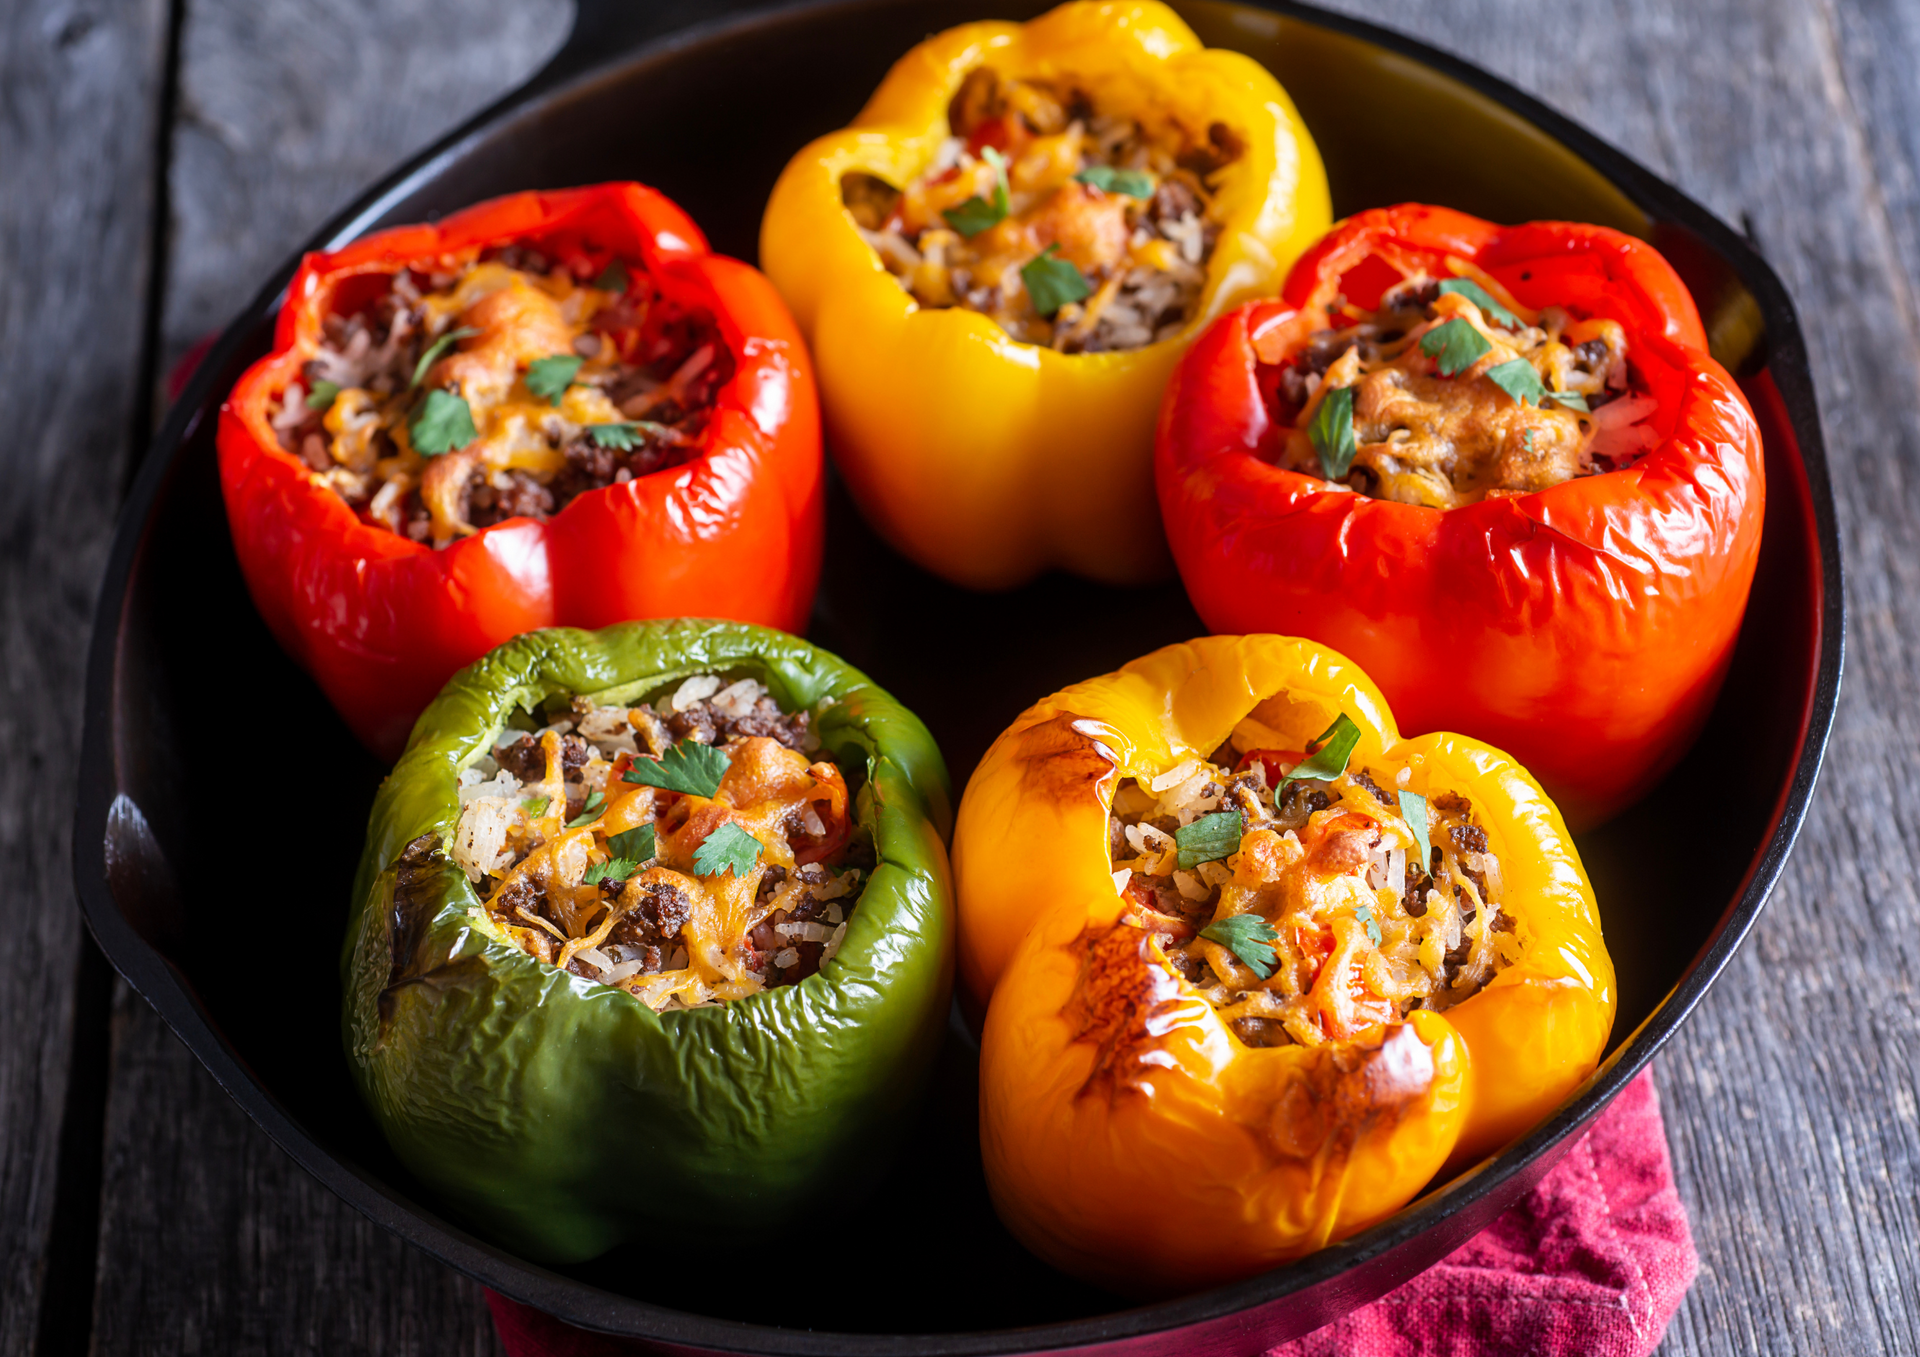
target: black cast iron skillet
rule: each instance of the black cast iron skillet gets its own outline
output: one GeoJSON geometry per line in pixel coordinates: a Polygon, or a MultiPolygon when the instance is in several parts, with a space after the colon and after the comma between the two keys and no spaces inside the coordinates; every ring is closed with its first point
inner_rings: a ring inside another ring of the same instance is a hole
{"type": "MultiPolygon", "coordinates": [[[[1395,35],[1303,6],[1198,2],[1179,6],[1209,44],[1241,49],[1272,66],[1296,100],[1328,163],[1337,214],[1401,200],[1431,200],[1504,221],[1552,217],[1605,222],[1654,240],[1694,289],[1721,360],[1742,379],[1766,432],[1768,500],[1762,557],[1737,655],[1710,724],[1691,755],[1646,802],[1581,842],[1619,974],[1620,1011],[1607,1061],[1578,1095],[1516,1145],[1374,1229],[1284,1269],[1206,1293],[1139,1309],[1050,1272],[1016,1246],[987,1207],[974,1134],[973,1048],[956,1028],[925,1121],[880,1195],[833,1220],[770,1238],[750,1220],[707,1222],[573,1269],[542,1269],[477,1239],[439,1216],[386,1148],[353,1091],[339,1045],[336,955],[369,797],[381,774],[254,615],[237,573],[217,489],[212,429],[220,400],[245,365],[262,352],[291,261],[226,333],[168,419],[132,490],[116,540],[92,643],[75,843],[76,873],[87,921],[109,957],[249,1113],[294,1157],[361,1212],[492,1288],[576,1324],[686,1350],[776,1353],[1253,1352],[1316,1327],[1392,1288],[1463,1242],[1529,1189],[1682,1022],[1752,926],[1795,840],[1820,764],[1842,673],[1841,565],[1821,434],[1801,331],[1781,283],[1743,237],[1621,154],[1488,74],[1395,35]],[[235,804],[266,773],[277,790],[267,805],[235,804]]],[[[587,0],[571,40],[539,77],[389,179],[315,238],[316,249],[508,191],[633,177],[661,188],[692,213],[722,251],[752,259],[761,207],[782,164],[806,139],[845,123],[896,57],[929,32],[976,17],[1029,17],[1045,6],[1016,0],[853,0],[746,14],[747,5],[634,8],[587,0]]],[[[1007,595],[972,595],[941,583],[892,555],[836,494],[813,638],[865,669],[928,720],[961,783],[993,735],[1035,697],[1202,629],[1177,585],[1121,592],[1054,576],[1007,595]]]]}

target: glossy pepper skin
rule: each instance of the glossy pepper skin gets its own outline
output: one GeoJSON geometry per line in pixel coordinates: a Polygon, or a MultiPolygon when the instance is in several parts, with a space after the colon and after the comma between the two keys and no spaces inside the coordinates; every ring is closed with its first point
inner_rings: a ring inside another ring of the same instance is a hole
{"type": "Polygon", "coordinates": [[[278,318],[273,350],[244,374],[221,411],[218,444],[222,486],[236,552],[254,601],[283,647],[310,672],[358,737],[385,760],[396,756],[415,718],[453,672],[516,634],[555,624],[595,627],[637,617],[705,614],[797,630],[809,612],[822,547],[824,494],[817,405],[809,356],[786,308],[766,279],[747,265],[710,253],[698,227],[666,197],[637,183],[615,183],[567,191],[518,194],[482,203],[430,224],[394,228],[301,261],[278,318]],[[584,241],[640,263],[669,299],[710,312],[736,363],[735,376],[717,391],[699,454],[686,463],[580,496],[545,523],[516,517],[436,549],[367,523],[278,442],[270,421],[281,393],[316,350],[326,314],[367,277],[493,245],[584,241]]]}
{"type": "Polygon", "coordinates": [[[1602,822],[1647,791],[1693,742],[1715,699],[1736,639],[1756,562],[1766,496],[1760,435],[1744,396],[1709,354],[1693,301],[1671,266],[1647,244],[1603,227],[1546,221],[1505,228],[1443,208],[1410,205],[1359,213],[1300,258],[1278,299],[1250,304],[1220,319],[1191,349],[1169,385],[1157,438],[1156,479],[1171,546],[1196,610],[1218,632],[1279,631],[1309,636],[1348,653],[1378,681],[1408,730],[1463,729],[1508,751],[1537,776],[1577,829],[1602,822]],[[1420,270],[1444,278],[1449,258],[1469,262],[1504,284],[1522,305],[1618,319],[1626,331],[1633,390],[1655,396],[1657,443],[1634,464],[1527,495],[1443,510],[1370,498],[1273,464],[1285,436],[1259,390],[1259,365],[1279,363],[1319,328],[1336,293],[1366,310],[1394,277],[1420,270]]]}
{"type": "Polygon", "coordinates": [[[900,59],[851,126],[811,143],[791,160],[776,186],[762,223],[760,257],[813,346],[835,462],[866,517],[903,553],[952,581],[983,590],[1013,587],[1054,566],[1118,585],[1165,577],[1169,567],[1151,483],[1152,436],[1160,394],[1175,361],[1207,321],[1244,299],[1272,290],[1290,261],[1327,226],[1330,202],[1319,155],[1285,92],[1267,71],[1245,55],[1210,49],[1164,4],[1068,3],[1026,24],[981,21],[931,36],[900,59]],[[1128,104],[1148,103],[1205,128],[1221,120],[1245,138],[1246,154],[1216,175],[1221,233],[1195,317],[1177,337],[1133,351],[1070,355],[1012,340],[991,318],[963,308],[923,308],[891,277],[841,202],[842,176],[860,170],[902,187],[923,175],[948,133],[948,104],[970,71],[985,63],[1013,77],[1068,73],[1128,104]]]}
{"type": "Polygon", "coordinates": [[[953,911],[945,842],[952,818],[944,762],[923,724],[855,669],[787,634],[739,624],[675,621],[623,624],[594,633],[555,628],[514,639],[455,676],[420,719],[406,752],[378,793],[358,874],[343,961],[346,1050],[363,1096],[396,1153],[454,1214],[497,1243],[545,1263],[589,1259],[625,1239],[704,1222],[726,1230],[774,1228],[874,1178],[889,1158],[945,1029],[951,985],[953,911]],[[401,853],[423,834],[446,840],[456,824],[458,772],[491,747],[513,707],[584,692],[609,702],[637,700],[692,674],[718,671],[756,677],[789,709],[826,707],[814,725],[828,755],[853,777],[856,819],[872,831],[878,859],[838,954],[809,979],[722,1005],[657,1014],[626,992],[571,976],[481,932],[467,913],[480,903],[464,874],[437,852],[430,867],[396,891],[401,853]]]}
{"type": "Polygon", "coordinates": [[[1394,1213],[1435,1177],[1468,1166],[1537,1122],[1593,1071],[1611,1028],[1616,993],[1590,886],[1560,815],[1526,771],[1496,749],[1446,732],[1402,739],[1381,693],[1351,661],[1306,639],[1220,635],[1166,648],[1038,702],[997,740],[968,784],[954,840],[963,987],[971,1004],[987,1006],[981,1065],[981,1136],[989,1184],[1000,1216],[1033,1251],[1060,1268],[1125,1293],[1162,1294],[1204,1287],[1282,1264],[1394,1213]],[[1124,924],[1106,843],[1112,796],[1123,777],[1153,778],[1188,758],[1206,758],[1257,704],[1279,693],[1293,699],[1283,730],[1302,749],[1342,711],[1361,728],[1354,764],[1392,770],[1418,758],[1410,789],[1469,795],[1507,882],[1501,907],[1516,920],[1524,952],[1471,999],[1345,1045],[1246,1047],[1197,991],[1165,965],[1144,931],[1124,924]]]}

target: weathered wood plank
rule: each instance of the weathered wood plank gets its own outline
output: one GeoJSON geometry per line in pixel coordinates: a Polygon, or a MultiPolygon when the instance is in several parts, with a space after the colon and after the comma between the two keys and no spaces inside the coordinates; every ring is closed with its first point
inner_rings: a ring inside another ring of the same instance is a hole
{"type": "Polygon", "coordinates": [[[1920,252],[1912,157],[1920,143],[1920,109],[1910,77],[1920,38],[1912,7],[1728,0],[1679,7],[1642,0],[1616,7],[1542,7],[1506,0],[1433,7],[1410,0],[1345,0],[1339,7],[1409,31],[1505,75],[1658,169],[1731,222],[1747,224],[1800,303],[1826,416],[1854,610],[1848,682],[1822,789],[1793,861],[1757,934],[1659,1065],[1670,1134],[1704,1267],[1669,1336],[1670,1352],[1913,1351],[1920,1340],[1920,1137],[1915,1071],[1920,1071],[1916,867],[1920,830],[1913,771],[1920,571],[1911,548],[1920,514],[1913,450],[1920,446],[1920,347],[1911,295],[1920,252]]]}
{"type": "MultiPolygon", "coordinates": [[[[69,1158],[66,1185],[90,1198],[99,1106],[84,1081],[101,1077],[96,1068],[69,1090],[81,932],[71,884],[69,839],[87,632],[137,412],[160,97],[167,36],[165,0],[104,0],[83,9],[57,0],[21,0],[0,8],[0,355],[0,573],[0,655],[0,856],[8,865],[7,945],[0,959],[0,1355],[28,1354],[42,1318],[63,1328],[76,1318],[63,1303],[77,1284],[84,1332],[90,1222],[56,1218],[63,1122],[70,1116],[81,1153],[69,1158]]],[[[90,973],[91,1004],[104,1002],[105,978],[96,961],[90,973]]]]}
{"type": "MultiPolygon", "coordinates": [[[[246,1354],[377,1352],[489,1354],[497,1348],[477,1287],[357,1216],[294,1164],[250,1122],[145,1005],[122,987],[115,1008],[93,1351],[99,1354],[193,1351],[246,1354]]],[[[405,0],[320,0],[299,5],[187,0],[170,182],[172,214],[162,334],[169,361],[229,319],[290,250],[392,165],[527,78],[559,44],[571,19],[567,0],[405,0]]]]}

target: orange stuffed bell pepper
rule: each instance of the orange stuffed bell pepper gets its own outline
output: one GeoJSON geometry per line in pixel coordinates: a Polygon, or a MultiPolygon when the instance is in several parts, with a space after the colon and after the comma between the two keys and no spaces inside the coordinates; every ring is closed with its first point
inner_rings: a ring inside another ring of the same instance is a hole
{"type": "Polygon", "coordinates": [[[1676,273],[1650,245],[1604,227],[1544,221],[1506,228],[1442,208],[1408,205],[1353,216],[1300,259],[1280,296],[1225,315],[1189,352],[1167,390],[1157,452],[1158,487],[1170,542],[1196,609],[1212,629],[1306,634],[1348,653],[1379,681],[1408,730],[1464,729],[1509,751],[1537,776],[1577,828],[1601,822],[1647,791],[1689,747],[1711,708],[1739,631],[1757,558],[1765,496],[1761,441],[1750,409],[1729,375],[1708,355],[1696,307],[1676,273]]]}
{"type": "Polygon", "coordinates": [[[1212,316],[1277,286],[1289,262],[1327,226],[1329,194],[1318,154],[1280,84],[1248,56],[1209,48],[1164,4],[1083,2],[1065,4],[1028,23],[973,22],[930,37],[896,64],[851,126],[811,143],[788,164],[765,210],[759,256],[814,347],[833,456],[863,513],[899,550],[947,578],[975,588],[1010,588],[1055,565],[1107,583],[1160,578],[1169,568],[1151,481],[1152,430],[1161,392],[1176,358],[1212,316]]]}
{"type": "Polygon", "coordinates": [[[1560,815],[1526,771],[1498,750],[1451,733],[1402,739],[1380,692],[1350,660],[1305,640],[1259,635],[1213,637],[1166,648],[1037,703],[997,740],[968,784],[953,841],[963,980],[973,1005],[986,1005],[981,1071],[981,1135],[988,1180],[1000,1216],[1033,1251],[1060,1268],[1122,1292],[1164,1295],[1267,1270],[1393,1214],[1435,1177],[1469,1165],[1535,1124],[1593,1071],[1610,1033],[1616,994],[1590,885],[1560,815]]]}
{"type": "Polygon", "coordinates": [[[661,194],[635,183],[496,198],[430,224],[394,228],[301,261],[278,318],[273,351],[243,374],[222,411],[218,439],[222,484],[238,559],[254,600],[283,647],[310,672],[359,738],[383,757],[396,755],[415,718],[453,672],[519,633],[556,624],[595,627],[635,618],[698,614],[798,631],[809,612],[822,547],[823,471],[811,363],[790,316],[768,280],[743,263],[711,254],[694,222],[661,194]]]}

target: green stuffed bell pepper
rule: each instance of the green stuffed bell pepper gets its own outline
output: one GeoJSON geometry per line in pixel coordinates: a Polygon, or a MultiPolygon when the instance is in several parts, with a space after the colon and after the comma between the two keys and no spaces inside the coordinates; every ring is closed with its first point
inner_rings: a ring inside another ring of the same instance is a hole
{"type": "Polygon", "coordinates": [[[950,795],[942,757],[922,723],[855,669],[787,634],[747,625],[683,620],[532,633],[505,644],[455,676],[423,716],[373,808],[344,958],[346,1047],[362,1093],[398,1155],[454,1212],[490,1238],[542,1262],[582,1261],[642,1232],[726,1222],[775,1227],[873,1181],[916,1103],[948,1017],[954,923],[949,867],[950,795]]]}

